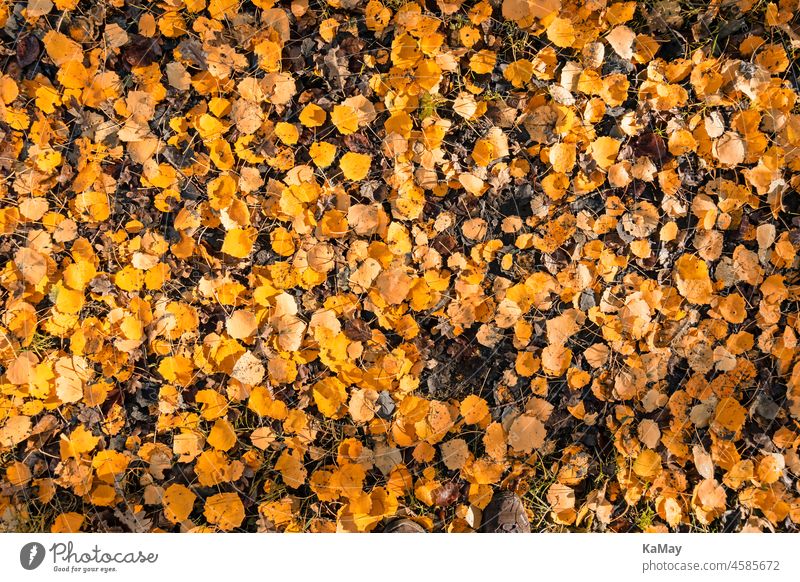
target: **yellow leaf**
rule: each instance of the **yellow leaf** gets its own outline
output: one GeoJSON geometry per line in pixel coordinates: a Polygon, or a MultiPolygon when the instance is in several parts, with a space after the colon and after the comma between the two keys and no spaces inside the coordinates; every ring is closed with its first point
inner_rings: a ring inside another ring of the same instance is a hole
{"type": "Polygon", "coordinates": [[[453,439],[439,445],[443,462],[448,469],[453,470],[460,470],[471,456],[467,443],[464,439],[453,439]]]}
{"type": "Polygon", "coordinates": [[[469,395],[465,397],[460,406],[460,412],[466,423],[472,425],[481,423],[489,414],[489,408],[486,401],[478,396],[474,395],[469,395]]]}
{"type": "Polygon", "coordinates": [[[50,531],[53,533],[75,533],[79,531],[84,520],[84,516],[74,512],[60,513],[55,519],[50,531]]]}
{"type": "Polygon", "coordinates": [[[493,145],[489,140],[484,139],[476,140],[471,156],[477,165],[480,166],[486,167],[496,158],[493,145]]]}
{"type": "Polygon", "coordinates": [[[140,289],[144,283],[144,273],[130,265],[127,265],[115,273],[114,278],[114,282],[118,287],[124,291],[132,292],[140,289]]]}
{"type": "Polygon", "coordinates": [[[6,480],[13,487],[19,487],[28,483],[31,479],[32,475],[30,470],[27,465],[19,461],[14,461],[6,468],[6,480]]]}
{"type": "Polygon", "coordinates": [[[556,17],[550,23],[546,30],[547,36],[553,44],[561,48],[569,48],[576,39],[575,30],[571,21],[567,19],[556,17]]]}
{"type": "Polygon", "coordinates": [[[543,19],[557,12],[561,6],[561,0],[503,0],[502,5],[502,14],[504,18],[530,26],[534,18],[543,19]]]}
{"type": "Polygon", "coordinates": [[[207,439],[208,444],[217,449],[223,451],[227,451],[235,445],[237,441],[236,433],[228,420],[223,418],[217,420],[211,430],[207,439]]]}
{"type": "Polygon", "coordinates": [[[573,168],[576,162],[576,145],[573,143],[559,143],[550,148],[549,160],[555,171],[564,174],[569,173],[573,168]]]}
{"type": "Polygon", "coordinates": [[[459,181],[466,191],[475,196],[481,196],[485,189],[485,184],[483,180],[473,174],[465,172],[460,174],[458,178],[459,181]]]}
{"type": "Polygon", "coordinates": [[[222,252],[236,258],[244,258],[248,257],[252,250],[258,232],[253,228],[233,228],[226,233],[222,248],[222,252]]]}
{"type": "Polygon", "coordinates": [[[229,482],[234,479],[234,473],[235,467],[223,452],[208,449],[200,454],[195,464],[195,471],[198,481],[202,486],[209,487],[216,486],[222,483],[229,482]]]}
{"type": "Polygon", "coordinates": [[[208,144],[211,159],[217,168],[224,171],[232,169],[235,161],[233,155],[230,144],[225,139],[217,139],[208,144]]]}
{"type": "Polygon", "coordinates": [[[331,120],[341,134],[352,134],[358,130],[358,116],[356,110],[352,107],[345,105],[335,105],[331,113],[331,120]]]}
{"type": "Polygon", "coordinates": [[[329,377],[315,383],[312,388],[313,397],[317,407],[324,416],[331,418],[337,418],[341,416],[341,408],[347,399],[346,385],[335,377],[329,377]]]}
{"type": "Polygon", "coordinates": [[[696,485],[692,494],[691,504],[699,521],[703,524],[707,525],[723,514],[726,508],[726,490],[714,479],[705,479],[696,485]]]}
{"type": "Polygon", "coordinates": [[[510,63],[503,73],[505,79],[511,83],[516,88],[521,88],[531,81],[533,75],[534,69],[533,63],[527,59],[521,59],[514,62],[510,63]]]}
{"type": "Polygon", "coordinates": [[[178,523],[184,521],[188,518],[192,511],[196,496],[190,489],[183,485],[179,484],[172,484],[165,489],[162,502],[164,507],[164,515],[171,523],[178,523]]]}
{"type": "Polygon", "coordinates": [[[294,124],[283,122],[278,122],[275,127],[275,134],[281,142],[287,145],[292,145],[296,144],[299,138],[299,132],[297,128],[294,124]]]}
{"type": "Polygon", "coordinates": [[[57,286],[52,289],[55,296],[55,305],[57,310],[62,313],[71,314],[75,314],[80,312],[84,304],[85,299],[82,291],[77,291],[63,287],[60,282],[57,286]]]}
{"type": "Polygon", "coordinates": [[[412,285],[413,280],[406,272],[405,268],[393,268],[381,272],[376,278],[374,282],[375,287],[383,299],[391,305],[396,305],[402,303],[407,297],[412,285]]]}
{"type": "Polygon", "coordinates": [[[635,474],[647,480],[653,480],[662,470],[661,457],[655,451],[648,449],[644,449],[637,457],[633,464],[633,470],[635,474]]]}
{"type": "Polygon", "coordinates": [[[621,142],[613,137],[601,136],[591,143],[588,150],[592,157],[600,168],[607,169],[613,165],[616,160],[620,148],[621,142]]]}
{"type": "Polygon", "coordinates": [[[240,526],[243,521],[245,516],[244,507],[237,493],[219,493],[208,498],[205,503],[204,514],[209,523],[216,525],[221,531],[230,531],[240,526]]]}
{"type": "Polygon", "coordinates": [[[275,469],[280,472],[284,482],[287,486],[296,489],[302,486],[305,482],[307,475],[307,471],[303,465],[302,454],[298,451],[294,451],[284,450],[275,465],[275,469]]]}
{"type": "Polygon", "coordinates": [[[747,411],[736,399],[729,397],[721,399],[717,404],[714,417],[714,423],[719,426],[731,432],[735,432],[741,429],[745,422],[747,411]]]}
{"type": "Polygon", "coordinates": [[[352,152],[347,152],[342,157],[339,163],[345,177],[350,180],[355,181],[361,180],[367,176],[369,172],[372,160],[371,156],[352,152]]]}
{"type": "Polygon", "coordinates": [[[502,425],[498,422],[493,422],[487,427],[486,432],[482,440],[487,454],[496,461],[502,461],[506,456],[507,452],[506,435],[502,425]]]}
{"type": "Polygon", "coordinates": [[[629,21],[633,18],[637,4],[636,2],[630,1],[628,2],[618,2],[610,4],[606,10],[604,16],[606,21],[612,26],[629,21]]]}
{"type": "Polygon", "coordinates": [[[0,428],[0,447],[5,448],[10,448],[22,442],[30,436],[32,423],[30,417],[22,415],[8,417],[0,428]]]}
{"type": "Polygon", "coordinates": [[[130,461],[129,457],[123,454],[113,450],[105,450],[97,453],[92,461],[92,465],[98,478],[103,481],[113,484],[118,476],[122,474],[127,468],[130,461]]]}
{"type": "Polygon", "coordinates": [[[352,392],[349,404],[349,412],[354,421],[358,423],[363,423],[371,421],[375,416],[376,405],[379,395],[377,391],[368,388],[366,389],[357,389],[352,392]]]}
{"type": "Polygon", "coordinates": [[[521,415],[512,423],[508,437],[508,444],[516,451],[525,453],[529,453],[536,449],[540,448],[544,443],[546,434],[546,430],[543,423],[531,413],[526,413],[521,415]]]}
{"type": "Polygon", "coordinates": [[[309,155],[317,166],[321,168],[325,168],[331,165],[335,157],[337,148],[336,146],[327,142],[314,142],[309,149],[309,155]]]}
{"type": "Polygon", "coordinates": [[[707,263],[701,259],[690,254],[684,254],[675,262],[674,270],[678,291],[683,296],[691,303],[698,304],[708,304],[711,300],[713,289],[712,282],[710,278],[707,263]]]}
{"type": "Polygon", "coordinates": [[[213,420],[222,416],[227,411],[228,403],[223,395],[211,389],[205,389],[197,392],[195,398],[196,402],[201,403],[201,413],[202,417],[208,420],[213,420]]]}
{"type": "Polygon", "coordinates": [[[236,339],[245,339],[251,337],[258,329],[258,322],[255,315],[251,311],[239,309],[233,312],[226,321],[226,330],[230,336],[236,339]]]}
{"type": "Polygon", "coordinates": [[[58,81],[65,87],[69,89],[82,89],[87,86],[90,78],[90,72],[85,68],[81,62],[77,61],[69,61],[61,67],[57,75],[58,81]]]}
{"type": "Polygon", "coordinates": [[[264,40],[254,46],[253,51],[258,57],[259,66],[264,70],[268,72],[279,72],[281,67],[281,58],[282,46],[277,42],[270,40],[264,40]]]}
{"type": "Polygon", "coordinates": [[[325,111],[317,105],[309,102],[304,108],[299,115],[299,119],[302,125],[310,128],[322,126],[325,122],[327,116],[325,111]]]}
{"type": "Polygon", "coordinates": [[[278,227],[270,232],[270,239],[272,248],[275,253],[281,256],[290,256],[294,253],[296,248],[294,242],[293,237],[290,231],[282,227],[278,227]]]}
{"type": "Polygon", "coordinates": [[[109,485],[101,484],[96,484],[92,490],[90,498],[92,505],[109,507],[115,505],[118,500],[115,488],[109,485]]]}
{"type": "Polygon", "coordinates": [[[735,132],[730,131],[725,133],[719,138],[715,140],[712,149],[712,153],[717,159],[722,167],[734,167],[740,164],[745,160],[746,148],[745,141],[735,132]]]}
{"type": "Polygon", "coordinates": [[[282,401],[272,399],[267,389],[262,386],[257,386],[251,390],[248,404],[248,408],[260,416],[273,418],[278,420],[282,420],[286,418],[288,413],[286,405],[282,401]]]}
{"type": "Polygon", "coordinates": [[[487,74],[492,72],[495,66],[497,58],[497,54],[493,51],[487,49],[483,49],[471,56],[469,63],[470,69],[477,74],[487,74]]]}
{"type": "Polygon", "coordinates": [[[276,434],[270,427],[260,427],[250,432],[250,438],[253,445],[261,450],[265,450],[276,441],[276,434]]]}
{"type": "Polygon", "coordinates": [[[192,381],[194,370],[194,366],[192,360],[179,354],[174,356],[168,356],[162,359],[158,367],[159,374],[169,382],[182,386],[186,386],[192,381]]]}
{"type": "Polygon", "coordinates": [[[47,53],[56,66],[60,67],[69,62],[74,61],[83,61],[84,53],[80,45],[61,33],[54,30],[49,30],[42,39],[47,53]]]}
{"type": "Polygon", "coordinates": [[[319,27],[320,36],[327,42],[332,42],[340,25],[338,21],[332,18],[328,18],[320,22],[319,27]]]}
{"type": "Polygon", "coordinates": [[[23,247],[16,252],[14,256],[14,263],[17,267],[22,275],[23,279],[28,283],[34,285],[38,284],[47,274],[47,260],[42,254],[33,249],[27,247],[23,247]]]}
{"type": "Polygon", "coordinates": [[[69,458],[78,458],[84,453],[89,452],[95,448],[99,441],[99,437],[96,437],[82,425],[78,425],[74,431],[68,436],[62,433],[60,437],[60,456],[63,461],[69,458]]]}
{"type": "Polygon", "coordinates": [[[719,310],[725,320],[731,323],[738,324],[743,323],[747,315],[746,308],[746,304],[744,298],[738,293],[734,293],[720,299],[719,310]]]}
{"type": "Polygon", "coordinates": [[[558,344],[554,345],[549,345],[544,348],[542,352],[541,359],[542,370],[550,376],[559,377],[565,373],[569,366],[572,360],[572,352],[570,349],[558,344]]]}
{"type": "Polygon", "coordinates": [[[246,385],[254,386],[258,384],[263,380],[265,373],[265,369],[260,359],[254,355],[251,351],[246,351],[240,355],[235,364],[231,373],[231,377],[246,385]]]}

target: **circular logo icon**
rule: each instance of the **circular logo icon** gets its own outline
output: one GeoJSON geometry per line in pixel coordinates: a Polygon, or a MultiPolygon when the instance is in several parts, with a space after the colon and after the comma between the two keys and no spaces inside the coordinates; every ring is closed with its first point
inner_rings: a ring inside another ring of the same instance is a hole
{"type": "Polygon", "coordinates": [[[20,552],[20,562],[23,568],[27,570],[33,570],[41,565],[45,557],[46,552],[44,547],[41,543],[35,542],[29,542],[23,546],[20,552]]]}

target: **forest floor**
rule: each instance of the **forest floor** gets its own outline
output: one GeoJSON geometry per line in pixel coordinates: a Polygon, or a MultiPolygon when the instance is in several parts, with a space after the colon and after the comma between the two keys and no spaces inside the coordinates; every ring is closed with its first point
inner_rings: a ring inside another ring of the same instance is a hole
{"type": "Polygon", "coordinates": [[[799,207],[800,209],[799,1],[395,0],[167,0],[157,3],[122,0],[0,1],[0,531],[378,531],[395,516],[409,516],[431,531],[474,532],[494,492],[508,488],[523,497],[534,531],[797,531],[800,518],[799,207]]]}

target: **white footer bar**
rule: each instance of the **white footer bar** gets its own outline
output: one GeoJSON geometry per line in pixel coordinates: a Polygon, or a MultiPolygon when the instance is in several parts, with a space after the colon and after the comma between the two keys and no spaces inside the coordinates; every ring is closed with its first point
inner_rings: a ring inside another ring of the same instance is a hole
{"type": "Polygon", "coordinates": [[[277,580],[323,580],[327,582],[370,580],[535,580],[552,575],[567,580],[654,580],[780,581],[800,579],[800,536],[787,534],[385,534],[9,534],[0,534],[0,569],[4,581],[90,579],[114,581],[170,580],[234,582],[241,576],[258,576],[258,582],[277,580]]]}

